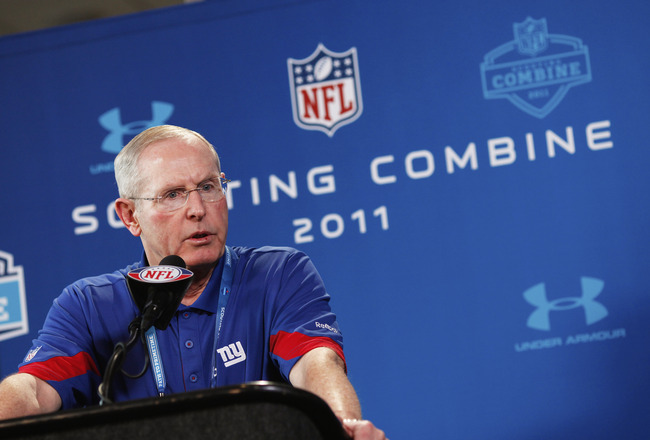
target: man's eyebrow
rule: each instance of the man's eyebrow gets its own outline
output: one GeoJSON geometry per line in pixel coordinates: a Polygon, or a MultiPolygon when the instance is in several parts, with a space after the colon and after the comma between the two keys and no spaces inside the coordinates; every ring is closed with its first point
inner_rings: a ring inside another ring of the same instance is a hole
{"type": "MultiPolygon", "coordinates": [[[[197,186],[207,181],[219,181],[220,177],[221,177],[220,174],[213,174],[213,175],[206,177],[205,177],[197,182],[197,183],[192,185],[197,185],[197,186]]],[[[168,184],[163,184],[161,190],[159,191],[163,191],[171,189],[186,188],[184,184],[178,184],[170,183],[168,184]]]]}

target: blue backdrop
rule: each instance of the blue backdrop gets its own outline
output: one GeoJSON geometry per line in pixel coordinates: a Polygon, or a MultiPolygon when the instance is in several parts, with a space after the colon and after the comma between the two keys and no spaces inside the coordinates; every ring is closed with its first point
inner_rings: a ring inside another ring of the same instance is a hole
{"type": "Polygon", "coordinates": [[[309,253],[325,280],[345,336],[349,375],[360,396],[364,413],[394,439],[576,439],[646,438],[650,432],[648,286],[650,200],[648,196],[649,42],[647,31],[650,3],[643,1],[455,1],[230,1],[188,5],[0,39],[0,165],[2,221],[0,232],[0,375],[10,375],[25,355],[51,303],[65,285],[81,277],[113,270],[139,258],[142,246],[121,225],[111,208],[117,193],[112,172],[113,157],[132,136],[147,126],[170,123],[198,130],[217,146],[230,184],[230,245],[291,245],[309,253]]]}

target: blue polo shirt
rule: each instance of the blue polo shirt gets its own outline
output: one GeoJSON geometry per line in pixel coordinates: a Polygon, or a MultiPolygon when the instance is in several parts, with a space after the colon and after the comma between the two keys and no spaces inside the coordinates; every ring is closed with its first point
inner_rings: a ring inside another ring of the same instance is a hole
{"type": "MultiPolygon", "coordinates": [[[[330,347],[344,359],[342,337],[322,280],[310,259],[303,253],[294,249],[273,247],[253,248],[233,247],[237,262],[234,268],[232,287],[215,344],[219,292],[224,264],[222,257],[202,295],[190,306],[180,305],[167,329],[156,331],[166,382],[165,394],[208,388],[215,373],[217,386],[233,385],[256,380],[288,381],[290,370],[301,356],[316,347],[330,347]]],[[[19,370],[45,380],[57,390],[65,408],[93,405],[99,402],[97,390],[115,345],[129,339],[128,324],[140,313],[126,286],[125,273],[145,265],[140,262],[112,273],[80,280],[67,287],[54,302],[40,331],[19,370]]],[[[158,396],[156,381],[151,366],[141,377],[135,378],[145,365],[146,347],[137,342],[126,356],[122,368],[112,382],[114,401],[158,396]]]]}

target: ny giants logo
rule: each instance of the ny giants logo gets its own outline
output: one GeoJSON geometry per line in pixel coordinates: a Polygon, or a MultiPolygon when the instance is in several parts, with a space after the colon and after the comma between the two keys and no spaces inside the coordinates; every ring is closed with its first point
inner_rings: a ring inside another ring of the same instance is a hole
{"type": "Polygon", "coordinates": [[[232,343],[226,346],[217,349],[217,353],[220,355],[225,367],[229,367],[235,364],[245,361],[247,357],[241,342],[237,341],[236,343],[232,343]]]}
{"type": "Polygon", "coordinates": [[[343,53],[336,53],[329,50],[320,43],[314,53],[308,57],[300,60],[288,58],[288,68],[292,101],[293,117],[296,124],[300,127],[307,130],[317,130],[325,132],[328,136],[332,137],[337,129],[356,120],[362,113],[362,101],[356,48],[352,48],[343,53]]]}

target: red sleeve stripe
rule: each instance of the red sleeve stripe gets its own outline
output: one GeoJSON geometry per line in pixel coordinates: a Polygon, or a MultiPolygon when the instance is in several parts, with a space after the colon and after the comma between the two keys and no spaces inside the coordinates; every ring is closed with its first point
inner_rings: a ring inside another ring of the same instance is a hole
{"type": "Polygon", "coordinates": [[[322,347],[326,347],[334,350],[343,361],[345,361],[343,350],[341,346],[330,338],[324,337],[311,337],[297,332],[291,333],[280,331],[275,335],[272,335],[270,339],[270,349],[271,353],[276,355],[285,360],[289,360],[303,355],[315,348],[322,347]]]}
{"type": "Polygon", "coordinates": [[[42,362],[36,362],[25,365],[19,368],[19,372],[24,373],[28,373],[43,380],[60,381],[68,379],[85,374],[90,371],[100,376],[98,369],[90,355],[85,352],[81,352],[73,356],[60,356],[52,358],[42,362]]]}

